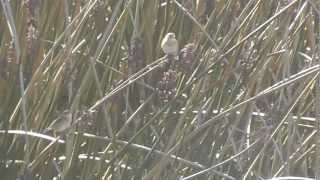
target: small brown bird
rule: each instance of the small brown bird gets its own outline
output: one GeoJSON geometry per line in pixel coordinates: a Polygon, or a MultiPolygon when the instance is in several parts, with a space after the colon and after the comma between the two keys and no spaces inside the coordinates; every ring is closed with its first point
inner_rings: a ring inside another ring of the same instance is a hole
{"type": "Polygon", "coordinates": [[[45,130],[51,130],[56,134],[63,134],[67,133],[70,128],[71,128],[72,122],[72,114],[68,111],[64,111],[66,112],[62,112],[62,114],[51,123],[51,125],[45,130]]]}
{"type": "Polygon", "coordinates": [[[172,55],[176,56],[178,53],[178,41],[177,41],[174,33],[170,32],[168,33],[167,33],[165,37],[163,39],[161,43],[161,47],[165,54],[168,55],[172,55]]]}

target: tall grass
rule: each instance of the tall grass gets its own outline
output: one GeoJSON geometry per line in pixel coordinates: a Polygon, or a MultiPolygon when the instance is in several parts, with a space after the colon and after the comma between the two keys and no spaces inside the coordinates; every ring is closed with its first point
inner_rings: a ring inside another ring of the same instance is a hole
{"type": "Polygon", "coordinates": [[[320,179],[320,94],[319,73],[320,3],[315,0],[239,0],[205,0],[201,1],[183,0],[66,0],[48,1],[32,0],[16,1],[1,0],[0,33],[0,169],[1,179],[141,179],[146,180],[171,179],[253,179],[320,179]],[[179,45],[179,57],[166,56],[161,49],[161,40],[169,32],[175,32],[179,45]],[[65,124],[63,130],[52,128],[58,119],[65,124]]]}

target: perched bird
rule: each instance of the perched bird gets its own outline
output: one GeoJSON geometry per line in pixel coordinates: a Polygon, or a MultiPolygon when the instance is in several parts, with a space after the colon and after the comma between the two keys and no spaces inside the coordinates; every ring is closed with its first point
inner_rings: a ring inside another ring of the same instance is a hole
{"type": "Polygon", "coordinates": [[[169,56],[171,55],[176,56],[178,53],[178,42],[175,37],[175,34],[171,32],[170,32],[168,33],[167,33],[165,37],[163,39],[161,43],[161,47],[165,54],[169,56]]]}
{"type": "Polygon", "coordinates": [[[67,133],[67,131],[71,128],[72,122],[72,114],[70,112],[66,111],[64,112],[62,112],[62,114],[52,122],[52,123],[46,130],[46,131],[50,131],[51,130],[56,134],[63,134],[67,133]]]}

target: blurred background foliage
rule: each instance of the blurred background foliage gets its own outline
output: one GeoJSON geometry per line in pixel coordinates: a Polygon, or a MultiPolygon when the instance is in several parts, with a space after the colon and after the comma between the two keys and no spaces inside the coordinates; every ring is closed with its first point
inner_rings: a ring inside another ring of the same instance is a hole
{"type": "Polygon", "coordinates": [[[317,0],[104,0],[1,0],[0,29],[0,172],[2,179],[145,179],[212,179],[265,179],[285,177],[315,178],[320,180],[320,134],[319,35],[320,4],[317,0]],[[161,40],[169,32],[175,32],[180,51],[178,57],[167,57],[160,48],[161,40]]]}

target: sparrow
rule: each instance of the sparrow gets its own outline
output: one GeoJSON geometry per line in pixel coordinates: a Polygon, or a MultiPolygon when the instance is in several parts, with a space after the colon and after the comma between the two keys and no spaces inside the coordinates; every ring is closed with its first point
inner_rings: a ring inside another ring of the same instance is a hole
{"type": "Polygon", "coordinates": [[[47,131],[54,130],[52,131],[56,134],[63,134],[67,133],[70,128],[71,128],[72,122],[72,114],[70,112],[66,111],[67,112],[62,112],[62,114],[51,123],[51,125],[45,130],[47,131]]]}
{"type": "Polygon", "coordinates": [[[163,38],[161,43],[161,47],[165,54],[169,56],[172,55],[176,56],[178,53],[178,41],[176,40],[175,33],[170,32],[166,34],[164,38],[163,38]]]}

